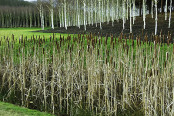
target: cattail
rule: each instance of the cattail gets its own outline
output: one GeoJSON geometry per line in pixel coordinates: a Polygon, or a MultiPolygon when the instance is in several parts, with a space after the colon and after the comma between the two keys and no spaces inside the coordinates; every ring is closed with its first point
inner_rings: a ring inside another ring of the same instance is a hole
{"type": "Polygon", "coordinates": [[[108,38],[106,34],[105,43],[105,47],[107,44],[107,42],[108,38]]]}
{"type": "Polygon", "coordinates": [[[114,66],[115,69],[116,65],[115,61],[114,60],[114,64],[113,62],[114,66]]]}
{"type": "Polygon", "coordinates": [[[163,35],[163,43],[165,43],[165,35],[163,35]]]}
{"type": "Polygon", "coordinates": [[[80,52],[82,51],[78,51],[78,56],[80,57],[81,56],[80,52]]]}
{"type": "Polygon", "coordinates": [[[114,57],[110,57],[110,64],[112,64],[113,58],[114,57]]]}
{"type": "Polygon", "coordinates": [[[19,54],[20,52],[20,46],[19,48],[19,54]]]}
{"type": "Polygon", "coordinates": [[[10,47],[9,42],[8,40],[8,49],[10,47]]]}
{"type": "Polygon", "coordinates": [[[35,48],[33,45],[33,53],[35,49],[35,48]]]}
{"type": "Polygon", "coordinates": [[[132,40],[132,46],[134,49],[134,40],[132,40]]]}
{"type": "Polygon", "coordinates": [[[113,42],[113,36],[111,36],[111,44],[110,42],[111,46],[113,42]]]}
{"type": "Polygon", "coordinates": [[[173,44],[173,55],[174,53],[174,42],[173,44]]]}
{"type": "Polygon", "coordinates": [[[53,32],[53,42],[55,38],[55,34],[53,32]]]}
{"type": "Polygon", "coordinates": [[[107,64],[107,57],[105,60],[105,64],[107,64]]]}
{"type": "Polygon", "coordinates": [[[52,38],[50,35],[50,41],[51,43],[51,38],[52,38]]]}
{"type": "Polygon", "coordinates": [[[164,67],[168,66],[167,65],[167,61],[165,61],[164,67]]]}
{"type": "Polygon", "coordinates": [[[168,52],[166,52],[166,60],[168,60],[168,52]]]}
{"type": "Polygon", "coordinates": [[[117,37],[115,37],[115,45],[117,42],[117,37]]]}
{"type": "Polygon", "coordinates": [[[89,53],[90,45],[87,45],[87,49],[89,53]]]}
{"type": "Polygon", "coordinates": [[[45,54],[45,49],[43,47],[43,54],[45,54]]]}

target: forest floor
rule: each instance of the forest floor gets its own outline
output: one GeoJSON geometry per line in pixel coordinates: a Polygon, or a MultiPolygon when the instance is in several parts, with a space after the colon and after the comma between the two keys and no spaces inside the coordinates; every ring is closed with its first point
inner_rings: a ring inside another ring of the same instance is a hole
{"type": "MultiPolygon", "coordinates": [[[[94,34],[102,33],[103,37],[104,36],[108,35],[113,34],[113,35],[118,37],[120,34],[122,32],[127,35],[129,35],[130,31],[130,24],[128,19],[125,24],[125,28],[123,31],[123,27],[122,20],[119,20],[119,22],[117,21],[114,22],[114,26],[112,26],[112,22],[109,22],[109,25],[107,22],[103,23],[102,24],[102,31],[100,28],[98,23],[97,28],[95,24],[93,26],[91,25],[87,25],[87,29],[88,30],[84,31],[84,26],[81,26],[80,30],[79,28],[74,26],[68,27],[67,31],[66,29],[62,27],[63,28],[55,28],[54,30],[50,29],[42,31],[39,32],[50,33],[58,33],[75,34],[81,34],[85,33],[86,34],[91,32],[94,34]]],[[[132,27],[133,32],[134,36],[134,38],[137,36],[141,35],[142,37],[142,29],[145,36],[146,32],[149,37],[154,33],[155,33],[155,15],[153,19],[151,15],[147,15],[146,18],[146,28],[144,31],[143,28],[144,26],[143,17],[136,17],[135,23],[132,27]]],[[[172,13],[171,26],[171,28],[168,28],[169,21],[167,20],[165,20],[165,14],[158,14],[158,29],[157,33],[160,34],[161,30],[163,35],[167,35],[168,34],[168,30],[172,35],[174,32],[174,13],[172,13]]],[[[168,18],[166,19],[169,19],[169,15],[168,13],[168,18]]]]}

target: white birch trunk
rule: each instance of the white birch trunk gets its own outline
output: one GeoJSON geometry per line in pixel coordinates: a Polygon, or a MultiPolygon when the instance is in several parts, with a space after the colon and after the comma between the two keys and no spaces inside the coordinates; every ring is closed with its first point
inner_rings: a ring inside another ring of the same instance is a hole
{"type": "Polygon", "coordinates": [[[143,16],[144,26],[144,30],[146,26],[146,19],[145,21],[146,15],[146,9],[145,4],[146,6],[146,0],[143,0],[143,16]]]}
{"type": "Polygon", "coordinates": [[[102,29],[101,20],[101,1],[99,0],[99,16],[98,16],[100,20],[100,29],[102,29]]]}
{"type": "Polygon", "coordinates": [[[132,33],[132,1],[131,0],[129,1],[130,3],[129,7],[130,5],[130,33],[132,33]]]}
{"type": "Polygon", "coordinates": [[[40,6],[40,11],[41,23],[41,27],[43,31],[44,29],[44,16],[43,7],[41,3],[40,6]]]}
{"type": "Polygon", "coordinates": [[[110,12],[109,9],[110,11],[109,4],[109,0],[107,0],[107,10],[106,8],[107,12],[107,24],[109,24],[109,18],[110,20],[109,16],[110,18],[109,13],[110,12]]]}
{"type": "Polygon", "coordinates": [[[153,11],[154,1],[152,0],[151,7],[151,15],[153,19],[153,11]]]}
{"type": "Polygon", "coordinates": [[[168,5],[167,4],[168,0],[166,0],[165,11],[165,20],[167,20],[167,15],[168,5]]]}
{"type": "Polygon", "coordinates": [[[96,28],[97,26],[97,1],[95,0],[95,18],[96,28]]]}
{"type": "Polygon", "coordinates": [[[157,23],[158,19],[157,14],[157,0],[155,0],[155,10],[156,14],[155,21],[155,35],[157,35],[157,23]]]}
{"type": "Polygon", "coordinates": [[[65,20],[64,18],[65,22],[64,20],[65,24],[64,23],[65,26],[66,31],[67,29],[67,23],[66,10],[66,0],[64,0],[64,12],[65,20]]]}
{"type": "Polygon", "coordinates": [[[122,5],[122,14],[123,26],[123,31],[125,28],[125,24],[124,26],[125,22],[125,0],[123,0],[122,5]]]}
{"type": "Polygon", "coordinates": [[[133,0],[133,25],[135,22],[135,0],[133,0]]]}
{"type": "Polygon", "coordinates": [[[116,11],[117,15],[116,13],[116,20],[120,19],[119,18],[119,0],[117,0],[117,4],[116,11]]]}
{"type": "Polygon", "coordinates": [[[94,18],[93,20],[93,15],[94,9],[93,8],[93,4],[92,0],[91,1],[91,17],[92,23],[91,21],[93,27],[94,20],[93,22],[94,18]]]}
{"type": "Polygon", "coordinates": [[[170,0],[170,9],[169,22],[169,27],[168,28],[172,27],[171,26],[171,17],[172,5],[172,0],[170,0]]]}
{"type": "Polygon", "coordinates": [[[79,5],[79,1],[77,0],[77,12],[78,24],[79,29],[80,27],[80,16],[79,5]]]}
{"type": "Polygon", "coordinates": [[[64,10],[62,5],[62,27],[65,27],[64,18],[64,10]]]}
{"type": "Polygon", "coordinates": [[[86,0],[84,0],[84,28],[86,32],[86,0]]]}
{"type": "Polygon", "coordinates": [[[59,14],[60,26],[61,29],[62,25],[62,19],[61,14],[62,16],[61,11],[60,9],[62,8],[60,8],[58,10],[59,14]]]}
{"type": "Polygon", "coordinates": [[[126,13],[127,19],[128,21],[129,15],[129,0],[127,0],[127,9],[126,7],[127,11],[126,13]]]}
{"type": "Polygon", "coordinates": [[[103,0],[102,1],[102,22],[104,22],[104,12],[103,14],[104,10],[103,0]]]}
{"type": "Polygon", "coordinates": [[[112,26],[114,26],[114,1],[112,0],[112,14],[111,12],[112,16],[112,26]]]}
{"type": "Polygon", "coordinates": [[[54,13],[52,12],[54,12],[52,7],[51,10],[51,21],[52,29],[54,29],[54,13]]]}

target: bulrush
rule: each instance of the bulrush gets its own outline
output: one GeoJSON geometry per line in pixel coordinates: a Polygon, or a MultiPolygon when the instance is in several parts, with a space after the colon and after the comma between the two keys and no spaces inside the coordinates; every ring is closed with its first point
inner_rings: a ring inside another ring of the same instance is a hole
{"type": "Polygon", "coordinates": [[[163,49],[161,49],[157,36],[150,36],[144,35],[144,44],[141,44],[140,36],[137,36],[135,41],[132,34],[129,35],[129,41],[121,32],[119,38],[111,36],[111,37],[106,36],[102,45],[102,36],[100,32],[96,37],[91,33],[89,34],[82,34],[65,37],[60,35],[60,39],[56,39],[56,34],[51,36],[55,39],[44,38],[33,36],[27,40],[22,40],[20,36],[19,45],[16,45],[10,38],[0,39],[0,66],[3,70],[0,79],[0,90],[5,101],[16,101],[16,103],[30,108],[34,106],[39,110],[51,112],[57,115],[77,115],[79,108],[83,108],[93,115],[106,115],[111,116],[120,114],[131,115],[126,113],[132,108],[131,113],[141,110],[140,115],[153,116],[158,115],[171,115],[174,109],[173,102],[174,91],[173,88],[173,66],[174,42],[173,45],[173,52],[170,42],[169,45],[163,44],[163,49]],[[22,41],[26,44],[24,48],[22,41]]]}
{"type": "Polygon", "coordinates": [[[174,53],[174,42],[173,44],[173,55],[174,53]]]}

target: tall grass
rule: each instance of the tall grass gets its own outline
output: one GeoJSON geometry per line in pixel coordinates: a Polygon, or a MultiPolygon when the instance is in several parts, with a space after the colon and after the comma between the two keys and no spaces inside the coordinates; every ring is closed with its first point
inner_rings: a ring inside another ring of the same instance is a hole
{"type": "MultiPolygon", "coordinates": [[[[78,35],[78,37],[69,36],[66,38],[60,36],[58,40],[57,36],[52,36],[48,39],[39,37],[37,40],[34,36],[31,39],[21,38],[18,45],[16,40],[12,38],[11,40],[4,38],[0,40],[0,90],[4,101],[6,101],[19,104],[26,107],[38,109],[44,111],[51,112],[54,114],[66,114],[71,115],[78,114],[78,109],[83,109],[92,113],[90,115],[118,115],[121,113],[129,111],[133,112],[137,111],[141,111],[142,115],[174,115],[174,88],[173,84],[174,70],[174,48],[172,44],[163,43],[160,40],[161,36],[153,36],[151,42],[146,40],[150,39],[146,35],[143,40],[139,36],[135,42],[133,36],[129,36],[129,39],[123,38],[123,34],[120,35],[119,40],[112,36],[104,39],[100,36],[90,34],[88,35],[78,35]]],[[[167,39],[171,39],[170,33],[167,39]]]]}

